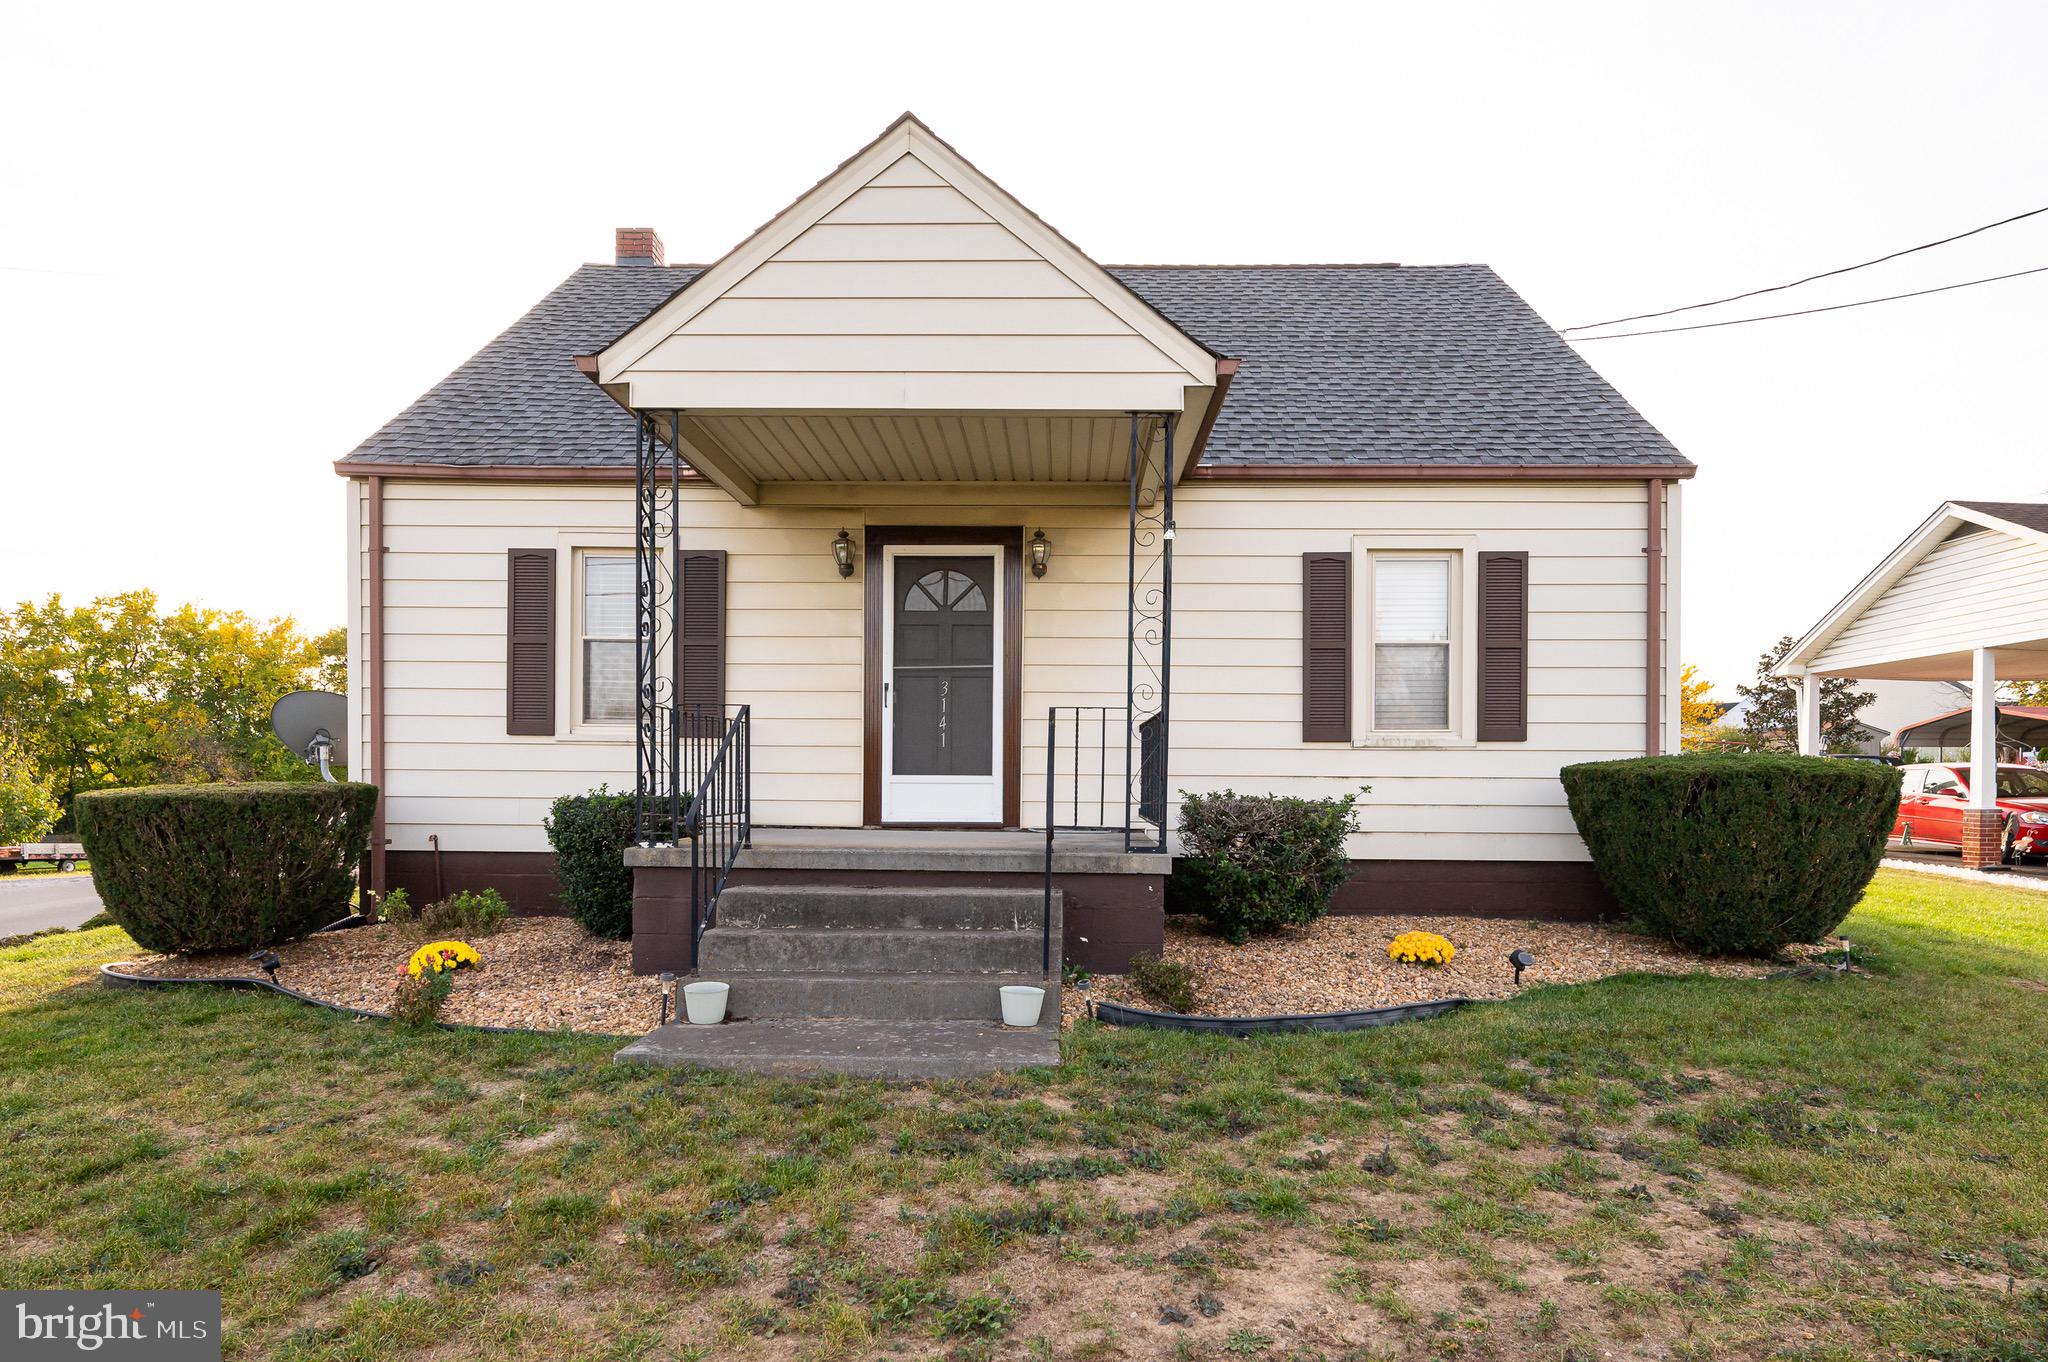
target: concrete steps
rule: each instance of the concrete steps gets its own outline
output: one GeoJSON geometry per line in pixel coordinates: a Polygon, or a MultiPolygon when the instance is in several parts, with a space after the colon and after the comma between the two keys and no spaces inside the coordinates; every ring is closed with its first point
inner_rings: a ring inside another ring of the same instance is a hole
{"type": "MultiPolygon", "coordinates": [[[[858,928],[945,931],[1040,931],[1043,924],[1043,896],[1039,889],[988,888],[854,887],[831,885],[739,885],[729,886],[720,897],[717,920],[720,928],[799,928],[819,930],[858,928]]],[[[1056,892],[1054,927],[1058,927],[1059,896],[1056,892]]]]}
{"type": "Polygon", "coordinates": [[[703,936],[697,977],[729,983],[729,1016],[742,1020],[861,1019],[879,1021],[1000,1021],[1000,987],[1018,983],[1047,990],[1038,1028],[1056,1036],[1059,1024],[1061,896],[1054,893],[1050,928],[1053,969],[1046,977],[1044,892],[1037,888],[942,888],[806,884],[729,886],[721,896],[716,924],[703,936]]]}
{"type": "Polygon", "coordinates": [[[856,974],[796,973],[772,974],[728,973],[722,977],[730,984],[729,1014],[740,1019],[859,1018],[886,1020],[1001,1020],[999,987],[1012,984],[1042,987],[1046,992],[1038,1027],[1058,1030],[1061,983],[1057,974],[1046,980],[1035,970],[1029,973],[991,973],[879,972],[856,974]]]}
{"type": "Polygon", "coordinates": [[[690,1067],[790,1075],[836,1073],[883,1079],[923,1080],[962,1078],[1060,1062],[1057,1029],[1012,1030],[980,1021],[766,1020],[714,1027],[670,1023],[616,1052],[615,1062],[672,1067],[690,1067]]]}
{"type": "Polygon", "coordinates": [[[727,925],[708,931],[701,946],[699,973],[714,979],[726,974],[863,973],[1038,973],[1043,956],[1041,935],[1038,931],[845,928],[739,927],[727,925]]]}

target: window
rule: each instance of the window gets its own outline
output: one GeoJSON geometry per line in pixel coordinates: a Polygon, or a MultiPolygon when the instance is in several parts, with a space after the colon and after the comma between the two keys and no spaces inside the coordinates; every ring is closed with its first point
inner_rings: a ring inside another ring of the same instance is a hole
{"type": "Polygon", "coordinates": [[[2021,769],[2009,767],[2001,767],[1998,772],[1997,784],[1999,797],[2031,799],[2048,798],[2048,774],[2036,769],[2021,769]]]}
{"type": "Polygon", "coordinates": [[[1960,798],[1964,794],[1963,787],[1949,768],[1935,768],[1927,772],[1926,795],[1941,795],[1960,798]]]}
{"type": "Polygon", "coordinates": [[[632,723],[636,716],[635,687],[635,564],[631,554],[583,554],[580,608],[581,720],[586,723],[632,723]]]}
{"type": "Polygon", "coordinates": [[[965,573],[942,569],[930,572],[919,578],[906,598],[904,608],[910,611],[937,611],[943,606],[958,612],[986,612],[987,606],[983,591],[965,573]]]}
{"type": "Polygon", "coordinates": [[[1385,731],[1445,731],[1450,728],[1451,638],[1451,562],[1449,556],[1378,553],[1372,555],[1372,728],[1385,731]]]}

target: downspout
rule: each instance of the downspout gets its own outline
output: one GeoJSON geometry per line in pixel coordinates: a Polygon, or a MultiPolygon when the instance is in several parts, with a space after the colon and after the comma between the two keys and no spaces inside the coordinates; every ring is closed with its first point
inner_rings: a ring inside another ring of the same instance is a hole
{"type": "Polygon", "coordinates": [[[1664,481],[1660,478],[1651,478],[1646,481],[1647,529],[1645,552],[1648,560],[1646,618],[1646,755],[1655,756],[1661,754],[1661,677],[1664,647],[1663,632],[1663,525],[1664,481]]]}
{"type": "Polygon", "coordinates": [[[369,689],[368,704],[370,781],[378,790],[370,842],[371,912],[379,911],[386,887],[386,827],[383,664],[384,658],[383,583],[384,532],[382,476],[368,476],[368,636],[366,650],[369,689]]]}

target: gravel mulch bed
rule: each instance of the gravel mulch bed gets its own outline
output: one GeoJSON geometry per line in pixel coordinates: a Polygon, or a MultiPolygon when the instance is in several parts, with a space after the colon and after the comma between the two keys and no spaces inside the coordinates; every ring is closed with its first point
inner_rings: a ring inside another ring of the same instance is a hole
{"type": "MultiPolygon", "coordinates": [[[[1782,963],[1702,958],[1674,945],[1601,924],[1523,921],[1470,917],[1331,916],[1309,926],[1235,947],[1203,930],[1198,918],[1167,918],[1162,957],[1195,969],[1198,1014],[1242,1016],[1357,1010],[1457,997],[1499,999],[1518,993],[1506,956],[1517,947],[1531,951],[1537,963],[1524,972],[1522,988],[1591,981],[1631,971],[1678,975],[1699,972],[1724,977],[1760,977],[1784,967],[1782,963]],[[1452,941],[1456,955],[1446,966],[1421,966],[1392,961],[1386,948],[1397,935],[1412,930],[1435,932],[1452,941]]],[[[1092,999],[1156,1009],[1126,976],[1096,975],[1084,987],[1063,990],[1064,1023],[1071,1025],[1092,999]]]]}
{"type": "MultiPolygon", "coordinates": [[[[461,971],[440,1019],[453,1023],[638,1036],[652,1029],[659,1017],[659,978],[631,974],[631,944],[592,936],[567,917],[513,918],[495,935],[467,939],[483,956],[483,969],[461,971]]],[[[322,1001],[382,1013],[388,1011],[398,970],[430,936],[417,930],[381,924],[321,934],[279,947],[278,983],[322,1001]]],[[[136,974],[182,977],[261,976],[244,951],[188,955],[155,955],[124,963],[120,968],[136,974]]]]}

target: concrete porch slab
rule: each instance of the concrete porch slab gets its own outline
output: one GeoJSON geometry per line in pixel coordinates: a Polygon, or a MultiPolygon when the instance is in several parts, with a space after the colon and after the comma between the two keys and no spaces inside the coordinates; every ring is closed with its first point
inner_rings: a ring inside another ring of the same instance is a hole
{"type": "MultiPolygon", "coordinates": [[[[779,828],[754,828],[751,847],[739,854],[735,869],[887,872],[944,871],[1002,874],[1043,873],[1045,861],[1044,833],[1019,830],[958,830],[779,828]]],[[[1112,833],[1062,833],[1054,839],[1054,873],[1161,875],[1171,872],[1170,858],[1162,854],[1124,853],[1122,836],[1112,833]]],[[[687,847],[628,847],[625,863],[635,867],[689,867],[691,850],[687,847]]]]}
{"type": "Polygon", "coordinates": [[[953,1079],[1059,1063],[1059,1032],[1056,1026],[1014,1030],[984,1021],[895,1021],[856,1019],[791,1019],[732,1022],[714,1027],[669,1023],[615,1053],[615,1062],[670,1067],[690,1067],[780,1075],[839,1074],[897,1080],[953,1079]]]}

